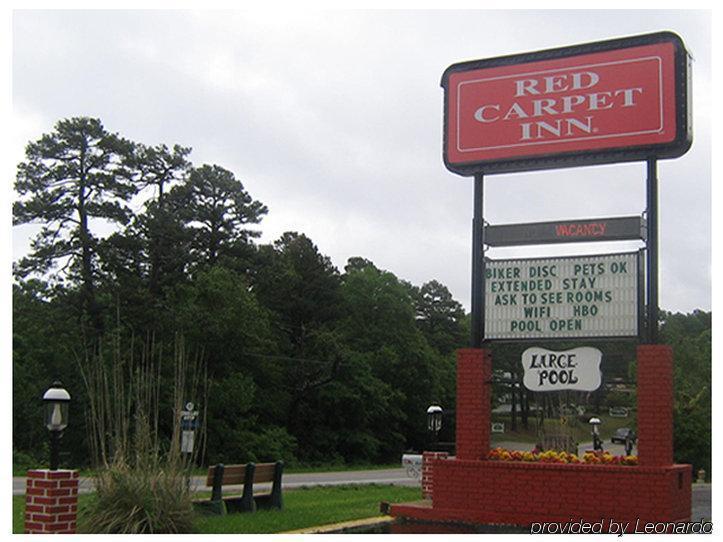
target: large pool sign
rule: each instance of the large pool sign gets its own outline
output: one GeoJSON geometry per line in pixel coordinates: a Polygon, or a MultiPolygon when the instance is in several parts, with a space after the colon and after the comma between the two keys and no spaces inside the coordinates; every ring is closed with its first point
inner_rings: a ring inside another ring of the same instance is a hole
{"type": "Polygon", "coordinates": [[[559,391],[564,390],[593,391],[599,388],[601,384],[601,377],[600,364],[602,360],[602,352],[596,348],[588,347],[580,347],[564,351],[553,351],[538,347],[531,347],[524,351],[521,359],[524,372],[523,383],[528,390],[535,391],[559,391]]]}
{"type": "Polygon", "coordinates": [[[524,54],[454,64],[444,72],[442,83],[445,93],[445,129],[444,159],[448,169],[461,174],[519,171],[646,159],[651,157],[670,158],[685,154],[691,143],[688,100],[689,60],[680,37],[668,32],[647,35],[524,54]]]}

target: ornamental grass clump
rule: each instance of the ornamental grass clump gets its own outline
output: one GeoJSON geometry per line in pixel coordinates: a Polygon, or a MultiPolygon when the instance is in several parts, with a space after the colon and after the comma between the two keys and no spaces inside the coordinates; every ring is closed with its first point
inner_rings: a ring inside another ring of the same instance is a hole
{"type": "Polygon", "coordinates": [[[192,503],[192,496],[184,470],[158,465],[157,469],[130,467],[119,462],[101,469],[95,477],[96,489],[96,497],[84,511],[81,520],[84,532],[101,534],[178,533],[188,533],[192,531],[194,518],[192,503]]]}
{"type": "Polygon", "coordinates": [[[95,467],[95,496],[80,514],[78,525],[79,532],[102,534],[125,534],[188,533],[193,530],[194,515],[190,485],[191,470],[198,457],[201,446],[196,446],[193,453],[182,453],[180,447],[180,414],[187,399],[206,397],[200,385],[205,382],[198,359],[189,360],[181,339],[177,340],[173,350],[172,373],[164,378],[161,363],[165,351],[151,340],[139,346],[140,356],[134,357],[135,348],[132,341],[125,356],[121,356],[117,341],[110,360],[106,360],[100,350],[81,365],[89,399],[88,426],[95,467]]]}

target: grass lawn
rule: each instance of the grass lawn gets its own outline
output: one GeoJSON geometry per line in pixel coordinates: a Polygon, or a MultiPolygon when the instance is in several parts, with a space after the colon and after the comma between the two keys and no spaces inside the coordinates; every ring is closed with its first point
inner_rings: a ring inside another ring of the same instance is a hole
{"type": "Polygon", "coordinates": [[[197,531],[203,533],[275,533],[376,516],[380,515],[379,506],[380,501],[395,502],[407,502],[421,499],[421,492],[419,488],[384,485],[356,485],[346,486],[303,488],[284,492],[284,510],[260,510],[253,514],[232,514],[224,516],[201,516],[196,523],[197,531]]]}
{"type": "MultiPolygon", "coordinates": [[[[380,515],[379,506],[380,501],[395,502],[421,500],[420,488],[385,485],[354,485],[344,486],[303,488],[284,491],[284,510],[260,510],[252,514],[231,514],[224,516],[198,516],[195,526],[197,533],[275,533],[333,523],[376,516],[380,515]]],[[[24,523],[25,496],[13,496],[13,534],[23,533],[24,523]]],[[[79,495],[79,512],[95,497],[90,494],[79,495]]]]}
{"type": "Polygon", "coordinates": [[[12,530],[13,534],[22,534],[24,530],[24,521],[25,499],[25,495],[13,496],[12,505],[12,530]]]}

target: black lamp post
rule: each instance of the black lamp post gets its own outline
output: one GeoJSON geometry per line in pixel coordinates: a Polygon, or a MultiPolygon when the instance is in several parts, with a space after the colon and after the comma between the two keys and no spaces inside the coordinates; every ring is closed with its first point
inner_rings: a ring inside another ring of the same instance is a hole
{"type": "Polygon", "coordinates": [[[603,422],[599,418],[595,417],[589,419],[589,423],[592,427],[593,449],[597,451],[601,451],[603,450],[602,446],[602,442],[599,435],[599,425],[603,422]]]}
{"type": "Polygon", "coordinates": [[[438,434],[442,427],[442,423],[443,411],[441,407],[437,405],[431,405],[427,410],[427,428],[429,432],[433,434],[433,443],[437,443],[438,434]]]}
{"type": "Polygon", "coordinates": [[[55,381],[45,393],[43,399],[46,405],[45,423],[47,428],[50,432],[50,470],[58,470],[59,462],[59,445],[62,432],[68,425],[68,408],[70,400],[70,395],[63,387],[61,381],[55,381]]]}

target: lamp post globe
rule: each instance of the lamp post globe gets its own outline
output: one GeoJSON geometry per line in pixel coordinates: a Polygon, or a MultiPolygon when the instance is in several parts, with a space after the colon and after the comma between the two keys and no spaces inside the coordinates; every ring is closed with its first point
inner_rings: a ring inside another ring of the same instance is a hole
{"type": "Polygon", "coordinates": [[[50,470],[57,470],[59,463],[59,443],[63,430],[68,426],[68,418],[70,395],[64,388],[60,381],[55,381],[45,393],[42,400],[45,404],[45,424],[50,433],[50,470]]]}
{"type": "Polygon", "coordinates": [[[436,435],[441,429],[442,425],[442,421],[443,411],[441,407],[437,405],[430,405],[427,410],[427,426],[428,430],[436,435]]]}
{"type": "Polygon", "coordinates": [[[591,419],[590,417],[589,423],[592,427],[592,431],[594,434],[598,434],[598,426],[602,423],[600,419],[596,417],[592,417],[591,419]]]}
{"type": "Polygon", "coordinates": [[[588,423],[591,425],[592,429],[593,445],[593,449],[597,451],[602,451],[602,442],[599,435],[599,431],[598,426],[602,423],[601,419],[596,417],[591,417],[588,423]]]}

